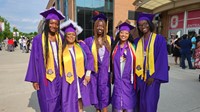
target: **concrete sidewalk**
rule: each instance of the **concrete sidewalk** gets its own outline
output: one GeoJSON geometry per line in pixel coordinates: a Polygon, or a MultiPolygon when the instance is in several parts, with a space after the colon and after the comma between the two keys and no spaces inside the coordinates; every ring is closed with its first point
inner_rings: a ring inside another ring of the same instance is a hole
{"type": "MultiPolygon", "coordinates": [[[[27,68],[30,53],[23,53],[22,54],[18,47],[14,52],[0,51],[0,112],[40,112],[39,109],[36,93],[33,88],[31,84],[24,81],[25,76],[27,68]]],[[[172,56],[168,56],[169,58],[169,64],[171,68],[170,73],[170,82],[167,84],[163,84],[161,88],[161,94],[159,103],[158,112],[200,112],[200,99],[198,99],[200,96],[200,83],[198,80],[198,74],[200,74],[200,70],[190,70],[187,68],[183,70],[179,66],[174,64],[172,56]]],[[[92,112],[96,110],[92,107],[90,107],[85,109],[88,112],[92,112]]],[[[109,112],[111,112],[111,105],[109,108],[109,112]]]]}

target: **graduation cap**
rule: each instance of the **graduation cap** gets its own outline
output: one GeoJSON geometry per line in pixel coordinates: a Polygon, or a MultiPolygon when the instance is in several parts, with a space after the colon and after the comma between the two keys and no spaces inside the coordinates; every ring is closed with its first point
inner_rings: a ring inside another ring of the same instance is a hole
{"type": "Polygon", "coordinates": [[[54,7],[51,7],[51,8],[44,11],[39,14],[42,15],[46,20],[50,19],[59,20],[65,19],[65,17],[62,13],[62,11],[61,13],[58,9],[57,11],[54,7]]]}
{"type": "Polygon", "coordinates": [[[103,14],[102,13],[95,16],[92,18],[94,21],[98,20],[102,20],[107,21],[107,17],[103,14]]]}
{"type": "Polygon", "coordinates": [[[133,29],[134,29],[134,26],[131,25],[126,22],[123,22],[123,23],[116,27],[117,29],[118,27],[119,31],[121,31],[125,30],[129,32],[133,29]]]}
{"type": "Polygon", "coordinates": [[[60,25],[61,30],[65,33],[70,32],[74,32],[77,34],[75,35],[79,35],[83,30],[79,25],[76,25],[78,24],[73,21],[69,19],[70,20],[68,20],[60,25]]]}
{"type": "Polygon", "coordinates": [[[74,26],[73,26],[71,22],[69,25],[61,29],[62,31],[66,33],[69,32],[75,32],[76,30],[74,26]]]}
{"type": "Polygon", "coordinates": [[[155,15],[154,14],[144,13],[140,13],[138,18],[138,22],[142,20],[152,21],[155,15]]]}

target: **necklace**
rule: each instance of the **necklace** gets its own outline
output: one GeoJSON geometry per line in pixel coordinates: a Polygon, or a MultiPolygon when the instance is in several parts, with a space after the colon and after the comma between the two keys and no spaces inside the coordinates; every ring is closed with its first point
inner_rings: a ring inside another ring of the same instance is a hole
{"type": "Polygon", "coordinates": [[[147,51],[149,47],[150,44],[149,44],[151,40],[152,34],[153,33],[151,33],[148,38],[148,42],[146,47],[145,44],[144,36],[142,39],[143,45],[143,54],[145,58],[147,55],[147,51]]]}

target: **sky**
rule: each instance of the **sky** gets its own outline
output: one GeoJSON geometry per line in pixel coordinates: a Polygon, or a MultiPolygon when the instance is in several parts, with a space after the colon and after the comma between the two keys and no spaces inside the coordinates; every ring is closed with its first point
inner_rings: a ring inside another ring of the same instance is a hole
{"type": "Polygon", "coordinates": [[[41,19],[42,21],[42,17],[39,13],[45,10],[49,0],[0,0],[0,16],[5,18],[10,24],[11,28],[11,32],[13,27],[16,27],[19,31],[27,33],[34,32],[36,31],[37,33],[37,28],[40,21],[41,19]]]}

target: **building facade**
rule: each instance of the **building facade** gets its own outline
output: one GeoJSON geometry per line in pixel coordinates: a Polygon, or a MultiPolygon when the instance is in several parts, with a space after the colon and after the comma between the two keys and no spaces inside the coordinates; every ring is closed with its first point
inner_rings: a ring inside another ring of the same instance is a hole
{"type": "Polygon", "coordinates": [[[154,20],[156,27],[156,32],[161,34],[170,39],[171,35],[178,35],[179,37],[183,35],[184,34],[190,34],[191,31],[195,31],[198,34],[200,34],[200,0],[164,0],[166,1],[160,0],[135,0],[137,1],[133,2],[133,5],[137,7],[136,10],[137,11],[142,12],[146,12],[156,14],[155,20],[154,20]]]}
{"type": "MultiPolygon", "coordinates": [[[[80,39],[83,39],[92,35],[93,35],[93,31],[92,33],[93,27],[94,22],[93,24],[92,18],[94,15],[94,13],[98,11],[98,12],[103,13],[108,17],[108,34],[112,36],[115,34],[115,27],[118,25],[119,21],[123,21],[128,20],[133,25],[135,25],[135,17],[131,17],[134,16],[135,6],[132,5],[133,1],[131,0],[49,0],[49,2],[46,7],[47,9],[53,6],[62,11],[66,18],[64,21],[68,19],[71,19],[77,22],[83,29],[83,31],[79,36],[80,39]]],[[[38,28],[39,30],[40,32],[41,30],[42,22],[41,22],[38,28]]]]}

